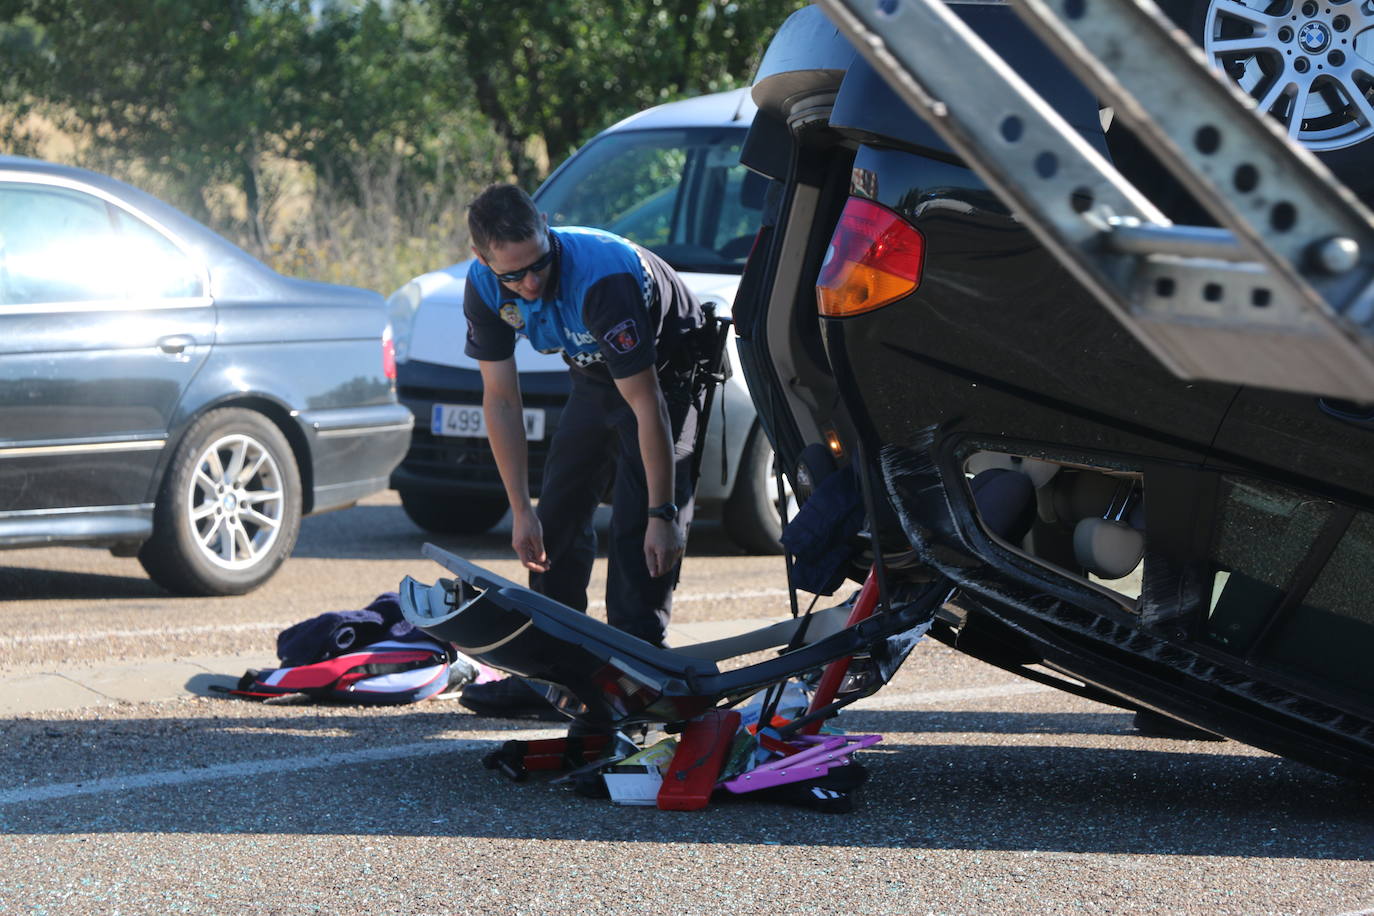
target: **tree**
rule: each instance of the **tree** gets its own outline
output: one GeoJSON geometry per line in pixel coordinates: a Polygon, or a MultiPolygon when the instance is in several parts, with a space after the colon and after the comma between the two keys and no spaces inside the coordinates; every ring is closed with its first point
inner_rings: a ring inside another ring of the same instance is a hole
{"type": "Polygon", "coordinates": [[[317,275],[342,264],[366,264],[366,285],[388,286],[394,278],[380,264],[401,268],[462,248],[462,205],[482,183],[514,174],[528,188],[594,132],[648,105],[747,83],[769,36],[801,0],[548,0],[524,5],[477,0],[0,0],[0,142],[16,153],[38,150],[24,115],[37,110],[59,129],[82,138],[76,161],[143,185],[286,269],[317,275]],[[297,195],[315,194],[308,214],[289,225],[280,216],[288,182],[297,195]]]}
{"type": "Polygon", "coordinates": [[[290,96],[284,144],[288,155],[307,163],[333,188],[360,200],[355,172],[360,159],[374,164],[403,162],[407,182],[445,182],[445,175],[458,168],[480,172],[485,178],[494,172],[490,158],[489,128],[470,103],[471,91],[445,73],[444,37],[436,28],[431,7],[421,0],[366,1],[326,5],[303,43],[300,91],[290,96]]]}
{"type": "Polygon", "coordinates": [[[505,142],[518,181],[529,187],[544,173],[531,154],[529,141],[542,138],[550,159],[559,162],[592,134],[616,120],[652,104],[747,84],[769,39],[790,12],[806,4],[795,0],[556,0],[524,5],[492,0],[435,0],[443,26],[454,44],[448,67],[456,82],[473,87],[476,104],[505,142]]]}
{"type": "MultiPolygon", "coordinates": [[[[270,160],[285,159],[307,164],[332,193],[360,200],[359,173],[367,168],[400,168],[411,184],[439,179],[486,132],[479,116],[461,124],[466,95],[448,76],[436,81],[440,38],[426,4],[404,0],[329,3],[315,13],[311,0],[0,0],[0,47],[8,51],[9,78],[0,84],[4,109],[12,115],[38,104],[58,127],[86,136],[89,164],[124,175],[131,160],[160,175],[173,202],[205,221],[209,216],[208,190],[226,183],[242,191],[248,240],[260,248],[266,245],[266,222],[276,191],[270,160]]],[[[10,145],[24,147],[12,116],[10,145]]]]}
{"type": "Polygon", "coordinates": [[[252,224],[259,224],[261,159],[278,131],[275,103],[299,61],[299,38],[309,13],[308,0],[109,0],[9,0],[4,5],[5,21],[26,20],[38,36],[26,53],[9,59],[16,77],[9,87],[22,87],[30,102],[39,102],[58,127],[85,135],[96,155],[136,158],[171,177],[182,206],[204,219],[208,205],[199,190],[217,182],[230,182],[243,189],[252,224]]]}

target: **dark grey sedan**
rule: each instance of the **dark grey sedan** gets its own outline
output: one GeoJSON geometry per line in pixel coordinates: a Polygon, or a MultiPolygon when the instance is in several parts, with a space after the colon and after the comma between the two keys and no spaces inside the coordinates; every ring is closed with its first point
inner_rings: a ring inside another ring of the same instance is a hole
{"type": "Polygon", "coordinates": [[[383,488],[409,444],[412,414],[396,401],[394,357],[383,299],[373,292],[283,277],[188,217],[134,187],[87,171],[28,159],[0,156],[0,549],[58,543],[104,545],[123,555],[136,554],[152,579],[178,594],[244,594],[268,579],[294,547],[302,515],[342,507],[383,488]]]}

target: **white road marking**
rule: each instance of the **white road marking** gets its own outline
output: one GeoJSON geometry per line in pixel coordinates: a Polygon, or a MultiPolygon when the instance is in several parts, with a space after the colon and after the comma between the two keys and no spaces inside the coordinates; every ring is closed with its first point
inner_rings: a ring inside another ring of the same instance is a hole
{"type": "Polygon", "coordinates": [[[134,630],[118,630],[65,634],[37,634],[25,636],[0,636],[0,647],[16,647],[26,645],[102,641],[114,639],[145,639],[181,635],[196,636],[235,632],[280,631],[290,625],[272,622],[218,625],[134,630]]]}
{"type": "Polygon", "coordinates": [[[548,729],[541,731],[500,732],[499,738],[457,740],[437,739],[411,744],[311,756],[246,761],[199,768],[146,772],[124,776],[47,785],[0,792],[0,806],[60,800],[80,796],[123,792],[220,780],[262,776],[292,771],[470,751],[491,747],[498,740],[526,740],[549,737],[548,729]]]}
{"type": "MultiPolygon", "coordinates": [[[[723,592],[705,593],[691,593],[687,592],[674,594],[674,603],[727,600],[749,599],[771,597],[786,597],[788,593],[787,589],[777,588],[748,591],[723,592]]],[[[604,601],[596,601],[591,604],[596,607],[604,607],[604,601]]]]}
{"type": "MultiPolygon", "coordinates": [[[[0,648],[45,644],[67,644],[104,641],[114,639],[153,639],[174,636],[200,636],[238,632],[281,631],[294,622],[262,622],[252,623],[130,630],[118,630],[64,634],[44,634],[0,636],[0,648]]],[[[787,589],[775,589],[722,593],[679,594],[674,597],[674,604],[728,600],[739,600],[788,596],[787,589]]],[[[604,601],[592,601],[591,609],[604,609],[604,601]]]]}
{"type": "MultiPolygon", "coordinates": [[[[369,748],[340,753],[249,761],[199,768],[147,772],[124,776],[39,786],[0,792],[0,806],[55,801],[79,796],[105,794],[230,779],[239,779],[307,769],[375,762],[445,753],[457,753],[489,748],[499,740],[529,740],[550,736],[547,729],[503,732],[488,739],[440,739],[382,748],[369,748]]],[[[1034,683],[1009,683],[1001,685],[879,695],[856,704],[855,708],[902,708],[1050,691],[1054,688],[1034,683]]]]}

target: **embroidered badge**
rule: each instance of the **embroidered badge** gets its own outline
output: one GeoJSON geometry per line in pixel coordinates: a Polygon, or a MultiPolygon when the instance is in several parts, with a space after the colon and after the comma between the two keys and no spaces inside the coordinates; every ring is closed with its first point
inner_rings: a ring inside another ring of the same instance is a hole
{"type": "Polygon", "coordinates": [[[603,338],[617,352],[623,354],[627,353],[634,349],[639,343],[639,333],[634,319],[626,319],[606,333],[603,338]]]}
{"type": "Polygon", "coordinates": [[[517,330],[523,329],[525,323],[523,317],[517,305],[512,302],[508,302],[501,305],[499,311],[499,317],[508,324],[517,330]]]}

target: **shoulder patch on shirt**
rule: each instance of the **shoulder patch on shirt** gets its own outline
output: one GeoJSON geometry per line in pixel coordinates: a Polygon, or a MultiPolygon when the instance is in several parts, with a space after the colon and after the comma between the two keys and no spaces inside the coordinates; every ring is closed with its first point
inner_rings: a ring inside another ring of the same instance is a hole
{"type": "Polygon", "coordinates": [[[499,309],[499,317],[509,325],[518,330],[523,328],[525,323],[518,306],[512,302],[508,302],[501,305],[499,309]]]}
{"type": "Polygon", "coordinates": [[[603,338],[617,353],[626,354],[638,346],[640,339],[639,332],[635,320],[631,318],[622,321],[605,334],[603,338]]]}

